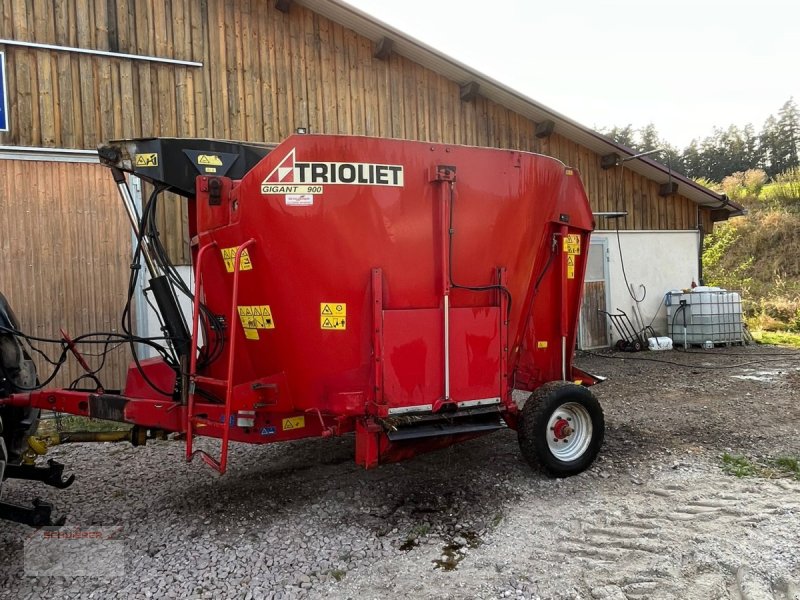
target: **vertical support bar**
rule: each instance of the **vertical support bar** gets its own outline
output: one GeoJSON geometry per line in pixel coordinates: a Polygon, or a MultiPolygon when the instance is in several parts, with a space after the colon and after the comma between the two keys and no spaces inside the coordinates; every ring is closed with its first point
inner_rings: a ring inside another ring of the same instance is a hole
{"type": "Polygon", "coordinates": [[[356,421],[355,430],[355,457],[356,463],[367,469],[378,466],[380,454],[380,439],[383,434],[380,426],[370,419],[361,418],[356,421]]]}
{"type": "MultiPolygon", "coordinates": [[[[149,334],[149,327],[147,305],[144,291],[146,286],[144,277],[136,277],[135,306],[136,331],[138,336],[147,337],[149,334]]],[[[135,215],[141,214],[142,208],[142,183],[138,176],[130,175],[129,180],[129,187],[133,204],[135,215]]],[[[138,356],[147,358],[153,356],[154,352],[150,346],[141,343],[137,344],[138,350],[138,356]]],[[[132,227],[131,232],[131,261],[133,261],[136,245],[138,241],[136,233],[132,227]]],[[[145,267],[143,266],[141,256],[139,264],[140,270],[145,267]]]]}
{"type": "Polygon", "coordinates": [[[124,173],[116,167],[111,167],[111,171],[118,189],[121,198],[132,228],[132,230],[137,239],[141,238],[142,254],[151,277],[156,278],[162,274],[152,257],[152,252],[149,238],[140,232],[140,220],[133,197],[127,183],[124,173]]]}
{"type": "Polygon", "coordinates": [[[442,198],[440,215],[441,227],[441,262],[442,268],[441,277],[443,301],[443,359],[444,381],[443,400],[446,402],[450,400],[450,341],[449,330],[450,302],[449,298],[450,288],[450,263],[451,257],[449,256],[450,246],[449,242],[452,234],[452,224],[450,220],[450,207],[455,191],[455,182],[451,180],[446,187],[442,186],[442,198]]]}
{"type": "Polygon", "coordinates": [[[450,310],[449,299],[449,295],[445,294],[443,298],[443,308],[444,316],[443,320],[444,340],[444,401],[449,401],[450,397],[450,357],[449,316],[450,310]]]}
{"type": "MultiPolygon", "coordinates": [[[[509,324],[508,297],[502,290],[498,290],[500,313],[501,359],[500,363],[501,377],[501,383],[500,396],[503,403],[513,407],[510,396],[508,374],[508,359],[509,349],[508,334],[509,324]]],[[[498,268],[498,282],[500,286],[506,287],[507,283],[507,273],[505,268],[498,268]]]]}
{"type": "Polygon", "coordinates": [[[241,257],[244,250],[255,243],[255,239],[251,238],[238,247],[234,260],[234,270],[232,300],[229,320],[230,342],[227,370],[227,384],[225,404],[225,419],[224,423],[219,468],[219,473],[224,474],[226,468],[229,442],[231,409],[233,390],[233,375],[236,345],[236,340],[238,339],[236,323],[238,319],[238,308],[239,282],[241,270],[240,265],[241,257]]]}
{"type": "Polygon", "coordinates": [[[195,391],[195,380],[197,368],[198,337],[199,321],[199,309],[201,301],[201,271],[204,257],[208,249],[218,245],[213,241],[200,248],[197,254],[195,269],[195,289],[193,305],[192,327],[190,349],[189,387],[186,432],[186,460],[190,461],[192,457],[193,435],[193,423],[195,391]]]}
{"type": "Polygon", "coordinates": [[[383,283],[382,270],[379,268],[374,268],[371,275],[373,319],[373,350],[374,372],[374,402],[376,405],[383,404],[383,305],[382,301],[383,283]]]}
{"type": "Polygon", "coordinates": [[[562,380],[567,380],[567,371],[566,367],[567,361],[566,354],[567,350],[566,346],[566,342],[568,330],[567,318],[569,297],[567,288],[568,254],[564,246],[566,242],[568,233],[568,228],[565,224],[560,227],[561,239],[561,245],[560,252],[561,258],[560,281],[561,300],[560,307],[560,325],[561,347],[561,376],[562,380]]]}

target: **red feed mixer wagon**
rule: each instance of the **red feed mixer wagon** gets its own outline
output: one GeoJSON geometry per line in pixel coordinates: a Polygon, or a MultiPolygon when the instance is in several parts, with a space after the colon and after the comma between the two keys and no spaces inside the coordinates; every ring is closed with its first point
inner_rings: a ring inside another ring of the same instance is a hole
{"type": "MultiPolygon", "coordinates": [[[[155,358],[134,357],[123,390],[105,390],[94,375],[85,379],[92,389],[48,389],[40,386],[25,346],[30,341],[4,301],[0,303],[0,339],[3,343],[0,412],[4,427],[0,461],[4,474],[64,486],[59,463],[42,467],[23,463],[25,441],[42,409],[134,424],[125,438],[137,444],[167,433],[182,434],[188,460],[197,455],[221,474],[225,472],[230,441],[258,444],[355,433],[355,460],[367,469],[508,427],[517,430],[524,459],[556,476],[575,474],[590,466],[602,443],[604,424],[601,407],[587,387],[600,380],[573,367],[572,358],[593,216],[577,172],[554,159],[525,152],[350,136],[294,135],[277,146],[210,140],[158,138],[111,142],[98,150],[101,162],[112,170],[138,242],[122,329],[129,332],[136,277],[146,277],[163,324],[163,336],[148,338],[119,333],[119,340],[156,349],[155,358]],[[164,190],[188,197],[195,289],[189,289],[168,259],[154,223],[155,206],[164,190]],[[152,183],[153,191],[139,214],[128,187],[127,173],[152,183]],[[220,439],[216,452],[196,449],[197,436],[220,439]],[[182,294],[192,297],[193,315],[184,317],[177,301],[182,294]],[[513,389],[532,393],[521,409],[513,399],[513,389]]],[[[38,525],[50,521],[50,507],[38,502],[31,509],[3,503],[2,516],[38,525]]],[[[71,352],[80,362],[82,344],[98,344],[98,333],[72,339],[62,335],[62,361],[71,352]]]]}

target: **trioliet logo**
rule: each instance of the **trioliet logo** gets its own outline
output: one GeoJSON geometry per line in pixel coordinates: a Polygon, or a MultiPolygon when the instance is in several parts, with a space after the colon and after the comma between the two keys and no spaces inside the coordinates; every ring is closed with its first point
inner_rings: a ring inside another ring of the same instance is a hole
{"type": "Polygon", "coordinates": [[[400,187],[404,186],[402,165],[391,165],[368,163],[328,162],[300,162],[296,160],[296,151],[294,147],[263,181],[261,187],[261,194],[322,194],[326,185],[359,185],[400,187]]]}

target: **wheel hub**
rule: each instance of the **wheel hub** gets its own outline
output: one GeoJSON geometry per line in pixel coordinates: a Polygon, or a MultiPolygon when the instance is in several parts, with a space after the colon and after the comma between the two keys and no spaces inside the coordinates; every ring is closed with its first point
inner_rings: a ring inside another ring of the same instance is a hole
{"type": "Polygon", "coordinates": [[[559,418],[553,427],[553,434],[555,438],[559,440],[564,439],[571,435],[573,431],[568,420],[561,418],[559,418]]]}
{"type": "Polygon", "coordinates": [[[580,404],[575,402],[565,402],[552,412],[547,424],[547,442],[549,450],[555,458],[565,462],[579,459],[589,448],[593,432],[593,426],[588,410],[580,404]]]}

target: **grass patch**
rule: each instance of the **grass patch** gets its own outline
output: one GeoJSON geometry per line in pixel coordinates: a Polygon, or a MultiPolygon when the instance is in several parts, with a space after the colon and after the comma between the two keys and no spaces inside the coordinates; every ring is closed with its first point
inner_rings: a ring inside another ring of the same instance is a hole
{"type": "Polygon", "coordinates": [[[782,332],[775,332],[754,330],[756,331],[750,331],[755,341],[761,344],[765,344],[785,346],[800,348],[800,333],[782,332]]]}
{"type": "Polygon", "coordinates": [[[409,537],[414,537],[414,538],[426,536],[429,533],[431,528],[428,524],[422,523],[423,524],[418,524],[413,527],[410,532],[409,537]]]}
{"type": "MultiPolygon", "coordinates": [[[[130,424],[78,416],[74,415],[65,415],[60,418],[61,427],[63,431],[100,432],[127,431],[133,426],[130,424]]],[[[57,432],[57,420],[53,418],[49,418],[40,420],[37,433],[41,435],[51,434],[57,432]]]]}
{"type": "Polygon", "coordinates": [[[748,477],[760,477],[769,479],[782,478],[791,478],[800,481],[800,460],[796,457],[784,457],[756,460],[740,455],[732,455],[725,452],[721,458],[723,472],[739,478],[748,477]]]}
{"type": "Polygon", "coordinates": [[[334,569],[329,572],[332,577],[338,582],[342,581],[346,575],[346,571],[339,569],[334,569]]]}
{"type": "Polygon", "coordinates": [[[758,471],[757,466],[744,456],[732,455],[725,453],[722,457],[722,468],[725,473],[731,475],[738,477],[744,477],[757,475],[758,471]]]}

